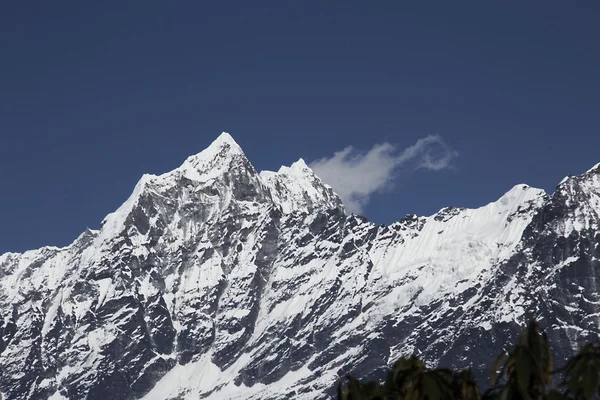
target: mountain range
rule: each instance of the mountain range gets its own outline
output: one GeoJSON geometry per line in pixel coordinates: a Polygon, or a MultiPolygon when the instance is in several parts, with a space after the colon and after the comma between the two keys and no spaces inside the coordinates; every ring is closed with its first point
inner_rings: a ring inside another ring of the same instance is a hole
{"type": "Polygon", "coordinates": [[[256,171],[232,137],[224,132],[204,151],[187,159],[179,168],[162,175],[144,175],[122,206],[103,220],[99,230],[86,230],[70,245],[0,255],[0,393],[4,399],[164,400],[169,399],[328,399],[334,396],[337,382],[347,372],[364,379],[380,378],[385,367],[400,357],[417,353],[430,366],[472,367],[477,379],[485,381],[492,361],[514,339],[529,318],[537,318],[545,328],[557,359],[564,360],[576,347],[599,338],[600,316],[599,265],[600,164],[578,176],[566,176],[552,195],[520,183],[497,200],[477,209],[447,207],[428,217],[409,215],[388,226],[378,225],[346,211],[339,197],[301,160],[278,171],[256,171]]]}

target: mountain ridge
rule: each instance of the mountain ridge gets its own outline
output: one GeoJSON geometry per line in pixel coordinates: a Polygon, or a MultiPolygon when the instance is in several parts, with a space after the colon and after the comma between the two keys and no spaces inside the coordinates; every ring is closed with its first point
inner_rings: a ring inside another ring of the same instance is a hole
{"type": "Polygon", "coordinates": [[[515,186],[496,201],[475,209],[445,207],[429,217],[408,216],[387,226],[376,225],[361,217],[347,214],[338,196],[301,160],[276,172],[257,172],[232,137],[225,132],[204,151],[190,157],[179,167],[162,175],[144,175],[123,205],[105,218],[99,231],[86,230],[69,246],[0,254],[0,393],[14,399],[97,399],[108,396],[123,399],[213,398],[224,399],[246,398],[281,399],[291,394],[300,399],[330,398],[337,377],[349,371],[365,378],[401,356],[418,350],[429,364],[460,367],[471,361],[477,375],[487,374],[488,362],[514,335],[525,317],[536,314],[556,328],[553,338],[560,343],[560,356],[598,332],[595,280],[597,273],[600,178],[596,166],[583,174],[563,180],[552,195],[522,184],[515,186]],[[475,346],[489,348],[470,361],[461,355],[475,346]]]}

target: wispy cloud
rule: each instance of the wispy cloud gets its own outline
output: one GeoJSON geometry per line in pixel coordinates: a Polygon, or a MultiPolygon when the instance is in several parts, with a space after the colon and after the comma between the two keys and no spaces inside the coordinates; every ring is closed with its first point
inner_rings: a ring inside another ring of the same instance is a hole
{"type": "Polygon", "coordinates": [[[391,144],[387,143],[378,144],[366,152],[358,152],[350,146],[329,156],[312,162],[310,166],[313,170],[323,181],[331,186],[341,198],[348,210],[355,213],[360,213],[373,194],[389,187],[400,169],[408,168],[417,169],[426,169],[434,171],[439,171],[450,167],[453,160],[457,157],[458,153],[451,148],[438,135],[432,135],[420,139],[413,145],[402,150],[391,144]]]}

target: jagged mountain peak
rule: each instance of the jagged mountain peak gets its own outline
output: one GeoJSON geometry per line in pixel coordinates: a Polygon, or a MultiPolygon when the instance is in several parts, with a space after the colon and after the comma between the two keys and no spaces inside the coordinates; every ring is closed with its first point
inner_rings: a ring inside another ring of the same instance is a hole
{"type": "Polygon", "coordinates": [[[284,165],[279,168],[277,172],[266,170],[260,171],[260,177],[267,181],[272,179],[275,176],[285,176],[291,179],[297,178],[301,180],[317,178],[320,182],[320,178],[318,178],[314,172],[306,163],[301,157],[300,159],[293,163],[289,167],[284,165]]]}
{"type": "Polygon", "coordinates": [[[188,158],[186,161],[191,163],[198,162],[201,160],[206,161],[211,161],[216,158],[228,158],[237,155],[245,155],[242,149],[229,133],[223,132],[205,149],[199,153],[188,158]]]}
{"type": "Polygon", "coordinates": [[[518,184],[515,185],[497,200],[497,203],[502,204],[510,204],[508,203],[518,204],[526,202],[539,197],[544,197],[548,194],[542,189],[532,187],[526,184],[518,184]]]}
{"type": "Polygon", "coordinates": [[[297,211],[307,212],[309,213],[317,210],[336,209],[344,210],[341,200],[331,187],[322,181],[305,162],[305,161],[301,158],[290,166],[282,166],[277,172],[269,171],[261,171],[260,176],[263,181],[270,191],[273,199],[281,208],[284,213],[287,214],[297,211]]]}
{"type": "Polygon", "coordinates": [[[576,194],[585,192],[594,196],[600,189],[600,163],[599,163],[580,175],[568,175],[558,183],[554,196],[562,196],[568,194],[571,196],[575,196],[576,194]]]}
{"type": "Polygon", "coordinates": [[[290,165],[290,167],[284,166],[282,166],[278,172],[282,172],[287,170],[288,169],[295,172],[304,174],[313,175],[314,175],[314,171],[307,165],[303,158],[300,158],[295,162],[290,165]]]}
{"type": "Polygon", "coordinates": [[[169,173],[161,175],[161,178],[169,178],[175,175],[183,174],[187,178],[198,181],[206,181],[217,178],[229,169],[244,168],[256,173],[253,166],[251,165],[242,149],[232,137],[229,133],[223,132],[206,149],[195,155],[188,157],[182,165],[169,173]]]}
{"type": "Polygon", "coordinates": [[[574,176],[570,175],[564,178],[559,184],[546,205],[543,210],[544,217],[547,227],[566,236],[583,232],[594,232],[598,230],[600,226],[600,164],[597,164],[583,174],[574,176]]]}
{"type": "Polygon", "coordinates": [[[557,189],[560,189],[566,183],[574,179],[578,181],[585,180],[590,178],[594,179],[594,177],[600,175],[600,163],[598,163],[593,166],[580,175],[576,175],[570,174],[566,176],[561,180],[557,186],[557,189]]]}
{"type": "Polygon", "coordinates": [[[597,163],[591,168],[586,171],[586,173],[600,173],[600,163],[597,163]]]}
{"type": "Polygon", "coordinates": [[[169,210],[166,222],[176,217],[178,207],[192,207],[207,218],[214,218],[228,208],[240,202],[253,202],[263,204],[268,200],[269,194],[255,169],[245,155],[241,148],[229,133],[223,132],[204,150],[187,158],[181,165],[173,170],[160,175],[144,174],[138,182],[129,198],[114,212],[108,215],[103,222],[99,240],[111,240],[129,227],[131,221],[143,221],[142,226],[147,225],[152,218],[156,219],[162,211],[169,210]]]}
{"type": "Polygon", "coordinates": [[[228,154],[243,154],[243,151],[239,145],[231,135],[227,132],[222,132],[219,136],[214,139],[205,149],[194,155],[188,157],[188,160],[191,160],[199,158],[208,159],[212,159],[220,155],[221,156],[228,154]]]}

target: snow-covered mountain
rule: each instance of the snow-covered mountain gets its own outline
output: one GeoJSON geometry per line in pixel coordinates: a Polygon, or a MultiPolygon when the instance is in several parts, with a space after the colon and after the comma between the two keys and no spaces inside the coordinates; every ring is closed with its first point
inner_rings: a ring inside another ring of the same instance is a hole
{"type": "Polygon", "coordinates": [[[484,380],[492,360],[532,316],[542,319],[559,360],[580,344],[598,338],[600,321],[599,262],[600,165],[579,176],[565,178],[552,196],[526,185],[517,185],[498,200],[478,209],[445,208],[430,217],[408,216],[389,226],[377,226],[361,217],[347,214],[338,196],[301,160],[276,172],[257,172],[231,137],[224,133],[204,151],[187,159],[181,167],[160,176],[144,175],[127,201],[103,221],[100,231],[87,230],[66,248],[47,247],[22,253],[0,254],[0,391],[6,399],[308,399],[329,399],[340,376],[349,372],[364,378],[401,356],[416,352],[431,364],[462,367],[472,363],[476,374],[484,380]]]}

